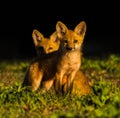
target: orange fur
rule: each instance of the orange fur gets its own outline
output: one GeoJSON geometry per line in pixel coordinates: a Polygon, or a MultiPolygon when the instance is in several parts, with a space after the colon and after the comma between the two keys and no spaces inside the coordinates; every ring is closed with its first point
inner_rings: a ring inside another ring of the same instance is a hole
{"type": "Polygon", "coordinates": [[[49,54],[50,53],[58,50],[60,42],[57,37],[56,32],[52,33],[52,34],[49,38],[43,37],[45,36],[36,29],[34,29],[32,33],[33,41],[37,52],[37,56],[39,56],[39,57],[45,54],[49,54]]]}
{"type": "Polygon", "coordinates": [[[80,69],[81,63],[82,54],[81,49],[84,38],[86,31],[86,23],[83,21],[78,24],[73,31],[67,28],[67,26],[60,21],[58,21],[56,25],[56,30],[58,37],[61,40],[62,48],[63,51],[59,60],[58,61],[57,68],[57,72],[55,76],[55,89],[57,93],[61,94],[63,93],[61,92],[66,93],[71,89],[74,79],[76,72],[80,69]],[[67,76],[67,82],[65,84],[63,90],[62,87],[62,80],[64,76],[67,76]]]}
{"type": "MultiPolygon", "coordinates": [[[[73,95],[82,96],[83,95],[87,95],[91,93],[91,89],[87,79],[83,73],[79,70],[80,71],[77,71],[76,75],[75,75],[72,88],[71,93],[73,95]]],[[[67,77],[65,77],[67,76],[63,77],[63,84],[62,82],[63,86],[64,86],[67,81],[67,77]]]]}
{"type": "Polygon", "coordinates": [[[35,29],[32,34],[33,39],[34,43],[35,46],[37,51],[39,52],[39,47],[42,47],[45,54],[43,56],[38,53],[38,57],[33,60],[28,68],[28,69],[23,82],[23,85],[26,85],[31,86],[32,91],[36,91],[38,88],[42,86],[43,83],[43,89],[44,87],[43,91],[47,91],[48,90],[52,87],[54,79],[54,74],[55,76],[56,70],[55,65],[57,64],[57,60],[55,60],[59,57],[58,56],[56,52],[57,49],[58,51],[60,41],[58,39],[56,32],[53,33],[50,37],[51,38],[44,38],[43,34],[39,32],[39,31],[35,29]]]}

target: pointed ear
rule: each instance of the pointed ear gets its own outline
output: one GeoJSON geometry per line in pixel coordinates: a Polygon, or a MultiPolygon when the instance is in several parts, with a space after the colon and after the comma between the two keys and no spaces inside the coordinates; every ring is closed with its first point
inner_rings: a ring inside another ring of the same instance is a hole
{"type": "Polygon", "coordinates": [[[84,36],[86,32],[86,25],[85,21],[81,21],[75,28],[74,31],[79,35],[84,36]]]}
{"type": "Polygon", "coordinates": [[[59,38],[61,38],[67,33],[68,29],[65,24],[60,21],[58,21],[56,25],[56,31],[59,38]]]}
{"type": "Polygon", "coordinates": [[[32,33],[32,36],[35,47],[36,46],[40,45],[39,44],[39,42],[41,42],[44,38],[43,34],[41,34],[38,30],[34,29],[32,33]]]}
{"type": "Polygon", "coordinates": [[[50,39],[54,42],[60,41],[59,40],[59,39],[57,35],[57,32],[54,32],[50,37],[50,39]]]}

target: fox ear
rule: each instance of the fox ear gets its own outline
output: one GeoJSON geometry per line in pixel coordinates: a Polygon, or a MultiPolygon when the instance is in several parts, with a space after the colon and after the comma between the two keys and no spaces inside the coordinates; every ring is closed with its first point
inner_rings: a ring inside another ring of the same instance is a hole
{"type": "Polygon", "coordinates": [[[57,32],[54,32],[50,37],[50,39],[54,42],[60,41],[59,40],[59,39],[57,35],[57,32]]]}
{"type": "Polygon", "coordinates": [[[60,21],[58,21],[56,25],[56,29],[58,37],[61,38],[67,33],[68,29],[65,24],[60,21]]]}
{"type": "Polygon", "coordinates": [[[74,31],[79,35],[80,35],[84,36],[86,32],[86,25],[85,21],[81,21],[75,28],[74,31]]]}
{"type": "Polygon", "coordinates": [[[41,42],[44,38],[43,34],[41,34],[38,30],[34,29],[32,33],[32,36],[35,47],[36,46],[40,45],[39,44],[39,42],[41,42]]]}

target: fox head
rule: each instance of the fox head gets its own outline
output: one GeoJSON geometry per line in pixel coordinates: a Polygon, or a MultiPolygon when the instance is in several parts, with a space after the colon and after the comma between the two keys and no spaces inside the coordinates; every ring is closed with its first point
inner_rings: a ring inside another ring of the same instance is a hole
{"type": "Polygon", "coordinates": [[[75,30],[72,30],[68,29],[66,25],[60,21],[59,20],[56,24],[56,31],[59,38],[63,44],[66,49],[69,50],[75,50],[80,49],[83,42],[86,31],[86,23],[83,21],[80,22],[74,29],[75,30]]]}
{"type": "Polygon", "coordinates": [[[41,34],[38,30],[34,29],[32,33],[32,36],[35,47],[37,51],[39,57],[39,54],[40,48],[43,48],[44,53],[46,53],[47,54],[58,50],[60,42],[58,39],[56,32],[52,33],[49,38],[45,38],[42,33],[41,34]]]}

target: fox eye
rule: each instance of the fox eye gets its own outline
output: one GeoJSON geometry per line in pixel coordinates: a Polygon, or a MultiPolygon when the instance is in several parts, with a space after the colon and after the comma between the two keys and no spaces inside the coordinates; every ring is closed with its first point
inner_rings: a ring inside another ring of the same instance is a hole
{"type": "Polygon", "coordinates": [[[74,38],[74,43],[77,43],[79,41],[75,39],[74,38]]]}
{"type": "Polygon", "coordinates": [[[50,47],[49,48],[48,50],[52,50],[54,48],[50,47]]]}

